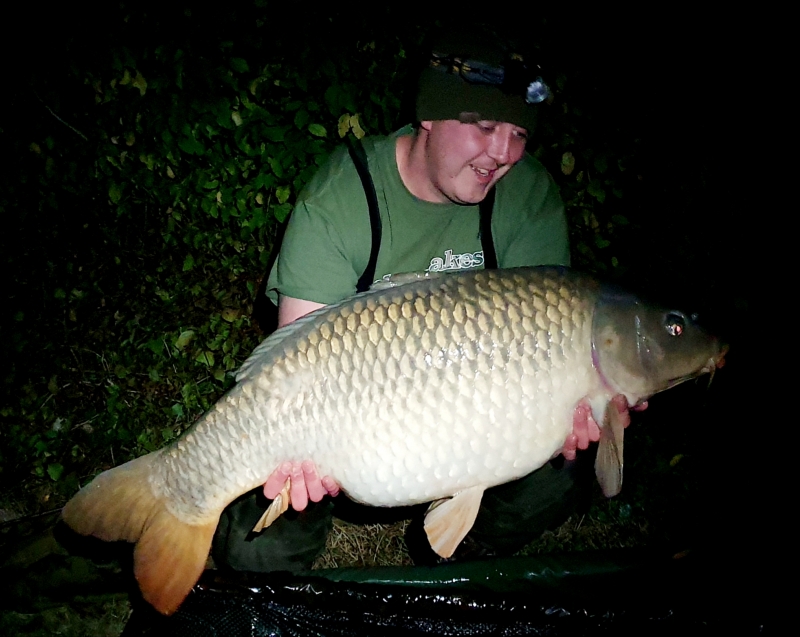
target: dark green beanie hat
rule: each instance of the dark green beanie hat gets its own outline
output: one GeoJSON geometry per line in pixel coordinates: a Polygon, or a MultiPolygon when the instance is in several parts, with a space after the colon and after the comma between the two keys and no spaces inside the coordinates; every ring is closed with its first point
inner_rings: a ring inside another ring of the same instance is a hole
{"type": "Polygon", "coordinates": [[[532,133],[537,119],[537,104],[549,97],[549,90],[540,77],[538,67],[529,63],[524,57],[489,31],[478,30],[474,27],[465,27],[458,30],[452,30],[435,40],[429,60],[420,77],[416,106],[417,121],[442,120],[480,121],[487,120],[512,123],[532,133]]]}

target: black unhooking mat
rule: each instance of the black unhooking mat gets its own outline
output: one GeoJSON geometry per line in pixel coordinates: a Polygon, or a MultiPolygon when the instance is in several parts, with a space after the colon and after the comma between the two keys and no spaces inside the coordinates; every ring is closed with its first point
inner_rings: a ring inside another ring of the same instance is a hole
{"type": "Polygon", "coordinates": [[[720,588],[705,568],[693,559],[667,559],[629,550],[526,558],[504,558],[432,567],[317,570],[313,576],[229,574],[207,571],[179,610],[172,617],[162,617],[143,602],[136,607],[122,637],[165,635],[172,637],[245,637],[445,635],[496,636],[537,635],[604,635],[609,634],[674,635],[765,634],[761,610],[750,605],[731,609],[731,598],[718,595],[720,588]]]}
{"type": "Polygon", "coordinates": [[[678,557],[659,551],[627,549],[464,561],[435,566],[357,568],[310,571],[301,575],[206,572],[179,610],[171,617],[162,617],[140,599],[132,572],[132,545],[53,533],[54,513],[0,526],[0,607],[30,614],[43,608],[128,594],[135,608],[122,636],[217,637],[301,636],[486,635],[749,635],[768,634],[781,610],[779,591],[788,571],[784,556],[766,559],[765,542],[738,543],[734,552],[716,535],[717,542],[678,557]]]}

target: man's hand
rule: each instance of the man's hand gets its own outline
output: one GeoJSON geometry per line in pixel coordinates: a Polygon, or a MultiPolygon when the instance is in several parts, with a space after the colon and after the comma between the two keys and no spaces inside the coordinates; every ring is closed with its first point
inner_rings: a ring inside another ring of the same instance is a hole
{"type": "MultiPolygon", "coordinates": [[[[564,455],[566,460],[575,460],[577,449],[586,450],[591,442],[597,442],[600,438],[600,429],[592,414],[588,400],[584,399],[577,406],[573,415],[573,432],[568,436],[560,453],[564,455]]],[[[627,427],[630,423],[629,410],[641,411],[647,408],[647,401],[629,408],[626,398],[622,395],[618,395],[611,399],[612,406],[618,410],[622,418],[623,426],[627,427]]]]}
{"type": "Polygon", "coordinates": [[[338,495],[340,489],[337,483],[329,476],[320,479],[313,461],[308,460],[301,463],[285,462],[271,474],[264,486],[264,495],[269,499],[274,499],[281,491],[287,479],[290,479],[290,504],[297,512],[305,509],[309,501],[318,502],[327,495],[334,496],[338,495]]]}

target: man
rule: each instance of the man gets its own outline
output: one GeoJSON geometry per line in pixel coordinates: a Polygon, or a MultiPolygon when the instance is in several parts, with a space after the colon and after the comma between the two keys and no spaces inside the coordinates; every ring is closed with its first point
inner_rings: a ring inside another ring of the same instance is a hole
{"type": "MultiPolygon", "coordinates": [[[[373,280],[401,272],[461,270],[484,267],[489,256],[481,232],[481,202],[492,197],[490,239],[498,267],[549,264],[570,265],[565,214],[556,186],[541,164],[525,152],[526,139],[535,127],[538,104],[547,97],[547,88],[518,55],[485,35],[461,32],[440,41],[421,75],[417,101],[417,128],[407,127],[386,138],[366,138],[363,143],[378,202],[381,230],[376,261],[371,262],[373,243],[365,188],[346,149],[340,148],[319,171],[298,199],[268,283],[268,294],[277,302],[280,327],[314,310],[354,294],[365,270],[374,266],[373,280]]],[[[331,501],[323,496],[338,494],[338,485],[328,477],[320,479],[312,463],[285,463],[272,474],[262,493],[248,494],[224,512],[212,551],[216,562],[240,570],[296,570],[307,568],[322,548],[331,523],[331,501]],[[281,489],[286,479],[291,478],[291,509],[260,535],[249,533],[269,502],[281,489]]],[[[510,554],[571,514],[576,496],[574,459],[576,447],[585,448],[600,435],[584,405],[577,410],[575,430],[562,452],[568,461],[561,470],[549,465],[520,480],[487,490],[480,513],[465,545],[476,554],[510,554]]]]}

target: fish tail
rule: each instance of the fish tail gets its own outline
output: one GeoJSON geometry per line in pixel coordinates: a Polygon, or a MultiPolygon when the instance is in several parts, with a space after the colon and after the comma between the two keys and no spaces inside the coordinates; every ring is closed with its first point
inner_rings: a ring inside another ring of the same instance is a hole
{"type": "Polygon", "coordinates": [[[81,535],[92,535],[106,541],[124,540],[137,543],[134,550],[134,572],[144,599],[165,615],[171,614],[179,607],[199,578],[205,566],[218,518],[214,516],[208,523],[188,524],[171,513],[163,499],[153,495],[148,478],[159,452],[155,452],[102,473],[75,495],[63,509],[62,516],[67,525],[81,535]]]}

